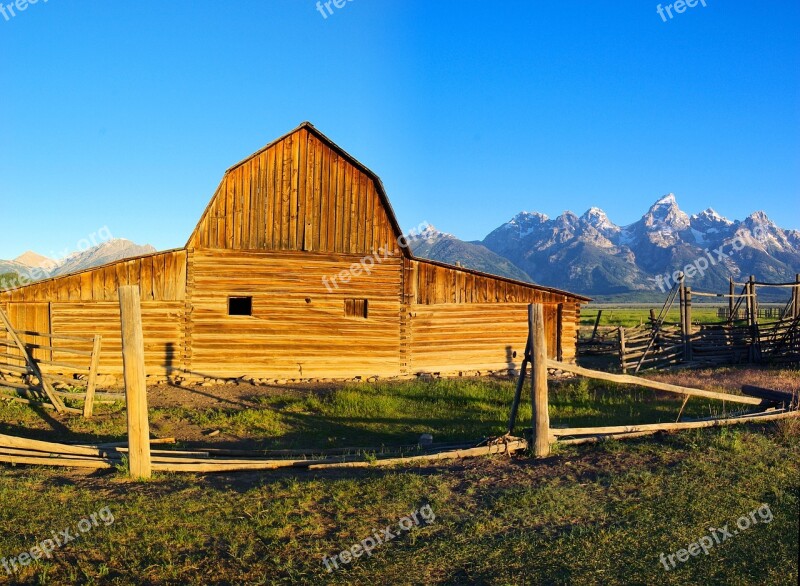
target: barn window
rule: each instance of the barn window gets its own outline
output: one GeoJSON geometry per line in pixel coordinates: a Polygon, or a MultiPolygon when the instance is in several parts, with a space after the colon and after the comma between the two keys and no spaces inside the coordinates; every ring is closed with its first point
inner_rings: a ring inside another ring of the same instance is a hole
{"type": "Polygon", "coordinates": [[[368,318],[368,299],[344,299],[344,309],[345,317],[352,317],[365,319],[368,318]]]}
{"type": "Polygon", "coordinates": [[[233,316],[252,316],[252,297],[229,297],[228,302],[228,315],[233,316]]]}

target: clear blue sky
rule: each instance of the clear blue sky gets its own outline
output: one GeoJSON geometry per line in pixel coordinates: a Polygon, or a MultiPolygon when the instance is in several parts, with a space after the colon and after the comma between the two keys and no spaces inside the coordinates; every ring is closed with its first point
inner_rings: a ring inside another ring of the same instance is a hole
{"type": "Polygon", "coordinates": [[[692,214],[710,206],[729,218],[741,218],[760,208],[785,228],[800,229],[800,1],[708,0],[665,22],[656,14],[656,3],[642,0],[533,2],[529,1],[353,0],[324,20],[312,0],[78,2],[63,0],[42,0],[7,20],[0,14],[0,258],[12,258],[28,249],[54,254],[107,225],[114,235],[163,248],[183,246],[226,168],[307,119],[382,177],[401,224],[407,229],[425,220],[464,239],[479,239],[523,209],[556,215],[569,208],[579,214],[591,206],[602,207],[618,225],[636,221],[661,194],[674,191],[682,208],[692,214]]]}

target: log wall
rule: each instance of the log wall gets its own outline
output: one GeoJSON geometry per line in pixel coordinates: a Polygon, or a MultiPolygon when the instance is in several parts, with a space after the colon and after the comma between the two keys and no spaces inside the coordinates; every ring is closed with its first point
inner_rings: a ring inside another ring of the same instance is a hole
{"type": "Polygon", "coordinates": [[[405,276],[404,297],[406,301],[403,328],[404,359],[408,372],[436,372],[450,374],[465,371],[490,371],[517,368],[523,358],[527,335],[527,304],[540,302],[544,307],[548,353],[551,358],[574,362],[579,316],[579,304],[575,298],[562,292],[531,286],[465,269],[446,266],[428,261],[406,259],[404,263],[405,276]]]}
{"type": "Polygon", "coordinates": [[[328,287],[323,280],[348,269],[361,258],[354,255],[311,253],[198,250],[191,253],[189,261],[190,296],[186,303],[192,308],[187,317],[187,360],[191,374],[205,376],[256,376],[262,378],[351,378],[355,376],[397,376],[400,372],[401,258],[388,258],[371,268],[371,272],[328,287]],[[252,316],[228,316],[228,299],[232,296],[252,296],[252,316]],[[368,318],[346,316],[347,300],[367,300],[368,318]]]}
{"type": "MultiPolygon", "coordinates": [[[[186,286],[187,251],[173,250],[122,261],[74,274],[50,279],[8,292],[0,294],[0,302],[17,330],[89,338],[98,334],[103,337],[99,373],[118,375],[122,373],[118,288],[124,285],[139,285],[142,293],[142,307],[146,340],[146,366],[148,374],[167,375],[182,367],[184,309],[186,286]]],[[[36,358],[88,366],[88,358],[38,349],[33,352],[36,358]]],[[[39,336],[23,335],[25,344],[52,345],[49,339],[39,336]]],[[[85,350],[84,343],[59,340],[54,346],[85,350]]],[[[45,371],[73,372],[68,368],[44,367],[45,371]]]]}
{"type": "MultiPolygon", "coordinates": [[[[56,335],[81,337],[90,334],[103,336],[99,364],[99,373],[120,375],[123,373],[119,302],[101,302],[97,303],[52,303],[51,308],[52,332],[56,335]]],[[[143,301],[141,305],[145,346],[145,367],[148,375],[166,376],[182,371],[183,327],[184,302],[175,301],[167,302],[143,301]]],[[[53,361],[74,363],[84,369],[89,367],[89,358],[53,351],[53,361]]],[[[85,349],[83,343],[58,340],[57,347],[85,349]]]]}

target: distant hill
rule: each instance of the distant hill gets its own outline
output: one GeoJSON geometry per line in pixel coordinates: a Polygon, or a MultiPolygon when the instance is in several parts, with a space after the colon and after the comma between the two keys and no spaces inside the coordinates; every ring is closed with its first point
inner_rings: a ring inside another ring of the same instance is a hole
{"type": "Polygon", "coordinates": [[[53,272],[52,277],[76,272],[128,258],[139,256],[156,252],[155,248],[150,245],[140,245],[125,239],[111,239],[85,251],[76,253],[64,259],[53,272]]]}
{"type": "MultiPolygon", "coordinates": [[[[13,260],[0,260],[0,275],[23,275],[30,279],[37,280],[77,272],[119,260],[155,252],[155,248],[149,245],[140,245],[125,239],[111,239],[84,251],[75,253],[59,261],[43,256],[32,251],[28,251],[13,260]]],[[[0,288],[7,288],[9,284],[9,278],[0,279],[0,288]]]]}
{"type": "Polygon", "coordinates": [[[451,264],[457,264],[475,270],[526,282],[531,282],[531,278],[509,260],[493,252],[480,243],[465,242],[452,235],[438,231],[435,227],[428,225],[426,229],[419,233],[411,234],[408,238],[409,245],[414,255],[419,257],[445,261],[451,264]]]}

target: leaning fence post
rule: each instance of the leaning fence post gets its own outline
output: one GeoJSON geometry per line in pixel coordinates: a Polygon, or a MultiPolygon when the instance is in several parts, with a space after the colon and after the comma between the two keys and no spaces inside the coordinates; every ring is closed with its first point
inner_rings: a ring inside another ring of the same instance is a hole
{"type": "Polygon", "coordinates": [[[146,388],[146,375],[144,359],[144,344],[139,290],[138,286],[123,286],[118,289],[119,296],[122,340],[122,349],[127,411],[130,475],[135,478],[150,478],[152,474],[151,463],[146,388]]]}
{"type": "Polygon", "coordinates": [[[550,431],[548,405],[547,360],[547,352],[543,306],[539,304],[529,304],[529,327],[532,334],[532,389],[531,393],[532,405],[532,433],[533,453],[535,457],[547,457],[550,453],[550,431]]]}
{"type": "Polygon", "coordinates": [[[95,335],[93,341],[92,355],[90,361],[90,366],[87,384],[86,395],[84,405],[84,418],[91,418],[93,415],[93,410],[99,361],[99,356],[101,348],[101,343],[102,337],[99,335],[95,335]]]}

